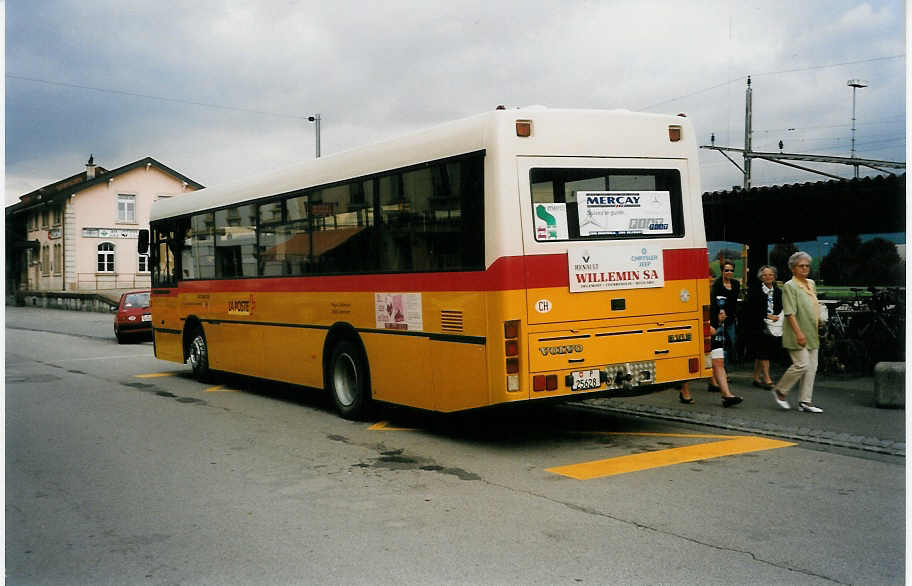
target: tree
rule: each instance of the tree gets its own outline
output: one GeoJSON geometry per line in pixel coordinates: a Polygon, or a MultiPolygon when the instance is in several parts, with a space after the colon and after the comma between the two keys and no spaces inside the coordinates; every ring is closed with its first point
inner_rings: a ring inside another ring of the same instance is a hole
{"type": "Polygon", "coordinates": [[[775,244],[769,254],[770,264],[776,267],[777,271],[777,279],[781,281],[788,281],[791,277],[791,272],[788,265],[788,258],[798,250],[794,243],[789,242],[787,243],[779,243],[775,244]]]}
{"type": "Polygon", "coordinates": [[[829,285],[844,285],[861,284],[856,280],[858,269],[859,249],[861,245],[861,240],[857,234],[840,234],[835,244],[826,257],[821,260],[819,271],[819,279],[829,285]]]}
{"type": "Polygon", "coordinates": [[[902,285],[904,275],[904,264],[893,243],[878,237],[862,243],[857,250],[856,261],[854,265],[855,272],[854,277],[854,283],[867,286],[902,285]]]}

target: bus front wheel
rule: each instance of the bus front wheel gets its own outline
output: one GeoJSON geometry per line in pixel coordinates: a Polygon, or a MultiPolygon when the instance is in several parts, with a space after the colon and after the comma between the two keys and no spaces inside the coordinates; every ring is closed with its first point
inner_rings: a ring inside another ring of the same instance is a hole
{"type": "Polygon", "coordinates": [[[194,377],[201,382],[208,382],[211,372],[209,367],[208,354],[208,348],[204,333],[200,327],[192,333],[189,348],[187,362],[191,367],[194,377]]]}
{"type": "Polygon", "coordinates": [[[361,419],[367,414],[370,404],[370,396],[366,362],[359,346],[349,340],[342,340],[335,345],[330,357],[326,379],[327,389],[330,393],[337,409],[341,416],[347,419],[361,419]]]}

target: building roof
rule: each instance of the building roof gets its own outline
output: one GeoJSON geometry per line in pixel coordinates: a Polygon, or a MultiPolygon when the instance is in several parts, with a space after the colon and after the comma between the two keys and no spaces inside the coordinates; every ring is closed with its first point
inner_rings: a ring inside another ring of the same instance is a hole
{"type": "Polygon", "coordinates": [[[96,166],[94,178],[89,178],[86,171],[81,172],[22,195],[19,202],[10,206],[6,207],[6,216],[14,215],[44,205],[48,202],[62,199],[70,195],[84,190],[135,169],[150,165],[181,180],[196,189],[203,189],[203,185],[170,168],[151,157],[144,158],[112,170],[108,170],[100,166],[96,166]]]}

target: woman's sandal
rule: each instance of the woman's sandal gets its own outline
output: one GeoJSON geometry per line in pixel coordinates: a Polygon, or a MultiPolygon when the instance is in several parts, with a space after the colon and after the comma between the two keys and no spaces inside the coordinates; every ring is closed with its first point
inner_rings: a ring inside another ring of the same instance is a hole
{"type": "Polygon", "coordinates": [[[693,397],[685,398],[682,392],[679,392],[679,401],[684,404],[693,404],[695,401],[693,397]]]}
{"type": "Polygon", "coordinates": [[[731,395],[733,396],[723,397],[722,402],[723,407],[728,407],[736,405],[742,402],[743,398],[739,396],[731,395]]]}

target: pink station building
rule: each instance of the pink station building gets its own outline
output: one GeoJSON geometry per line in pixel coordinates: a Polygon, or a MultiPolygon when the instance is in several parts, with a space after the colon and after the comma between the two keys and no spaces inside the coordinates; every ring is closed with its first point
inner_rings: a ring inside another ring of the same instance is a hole
{"type": "Polygon", "coordinates": [[[202,188],[200,184],[150,157],[110,170],[94,164],[91,156],[85,170],[21,196],[19,202],[6,208],[6,284],[8,297],[22,292],[100,292],[121,289],[141,289],[150,287],[150,268],[148,255],[137,254],[137,240],[140,229],[148,229],[151,204],[158,199],[181,196],[202,188]]]}

